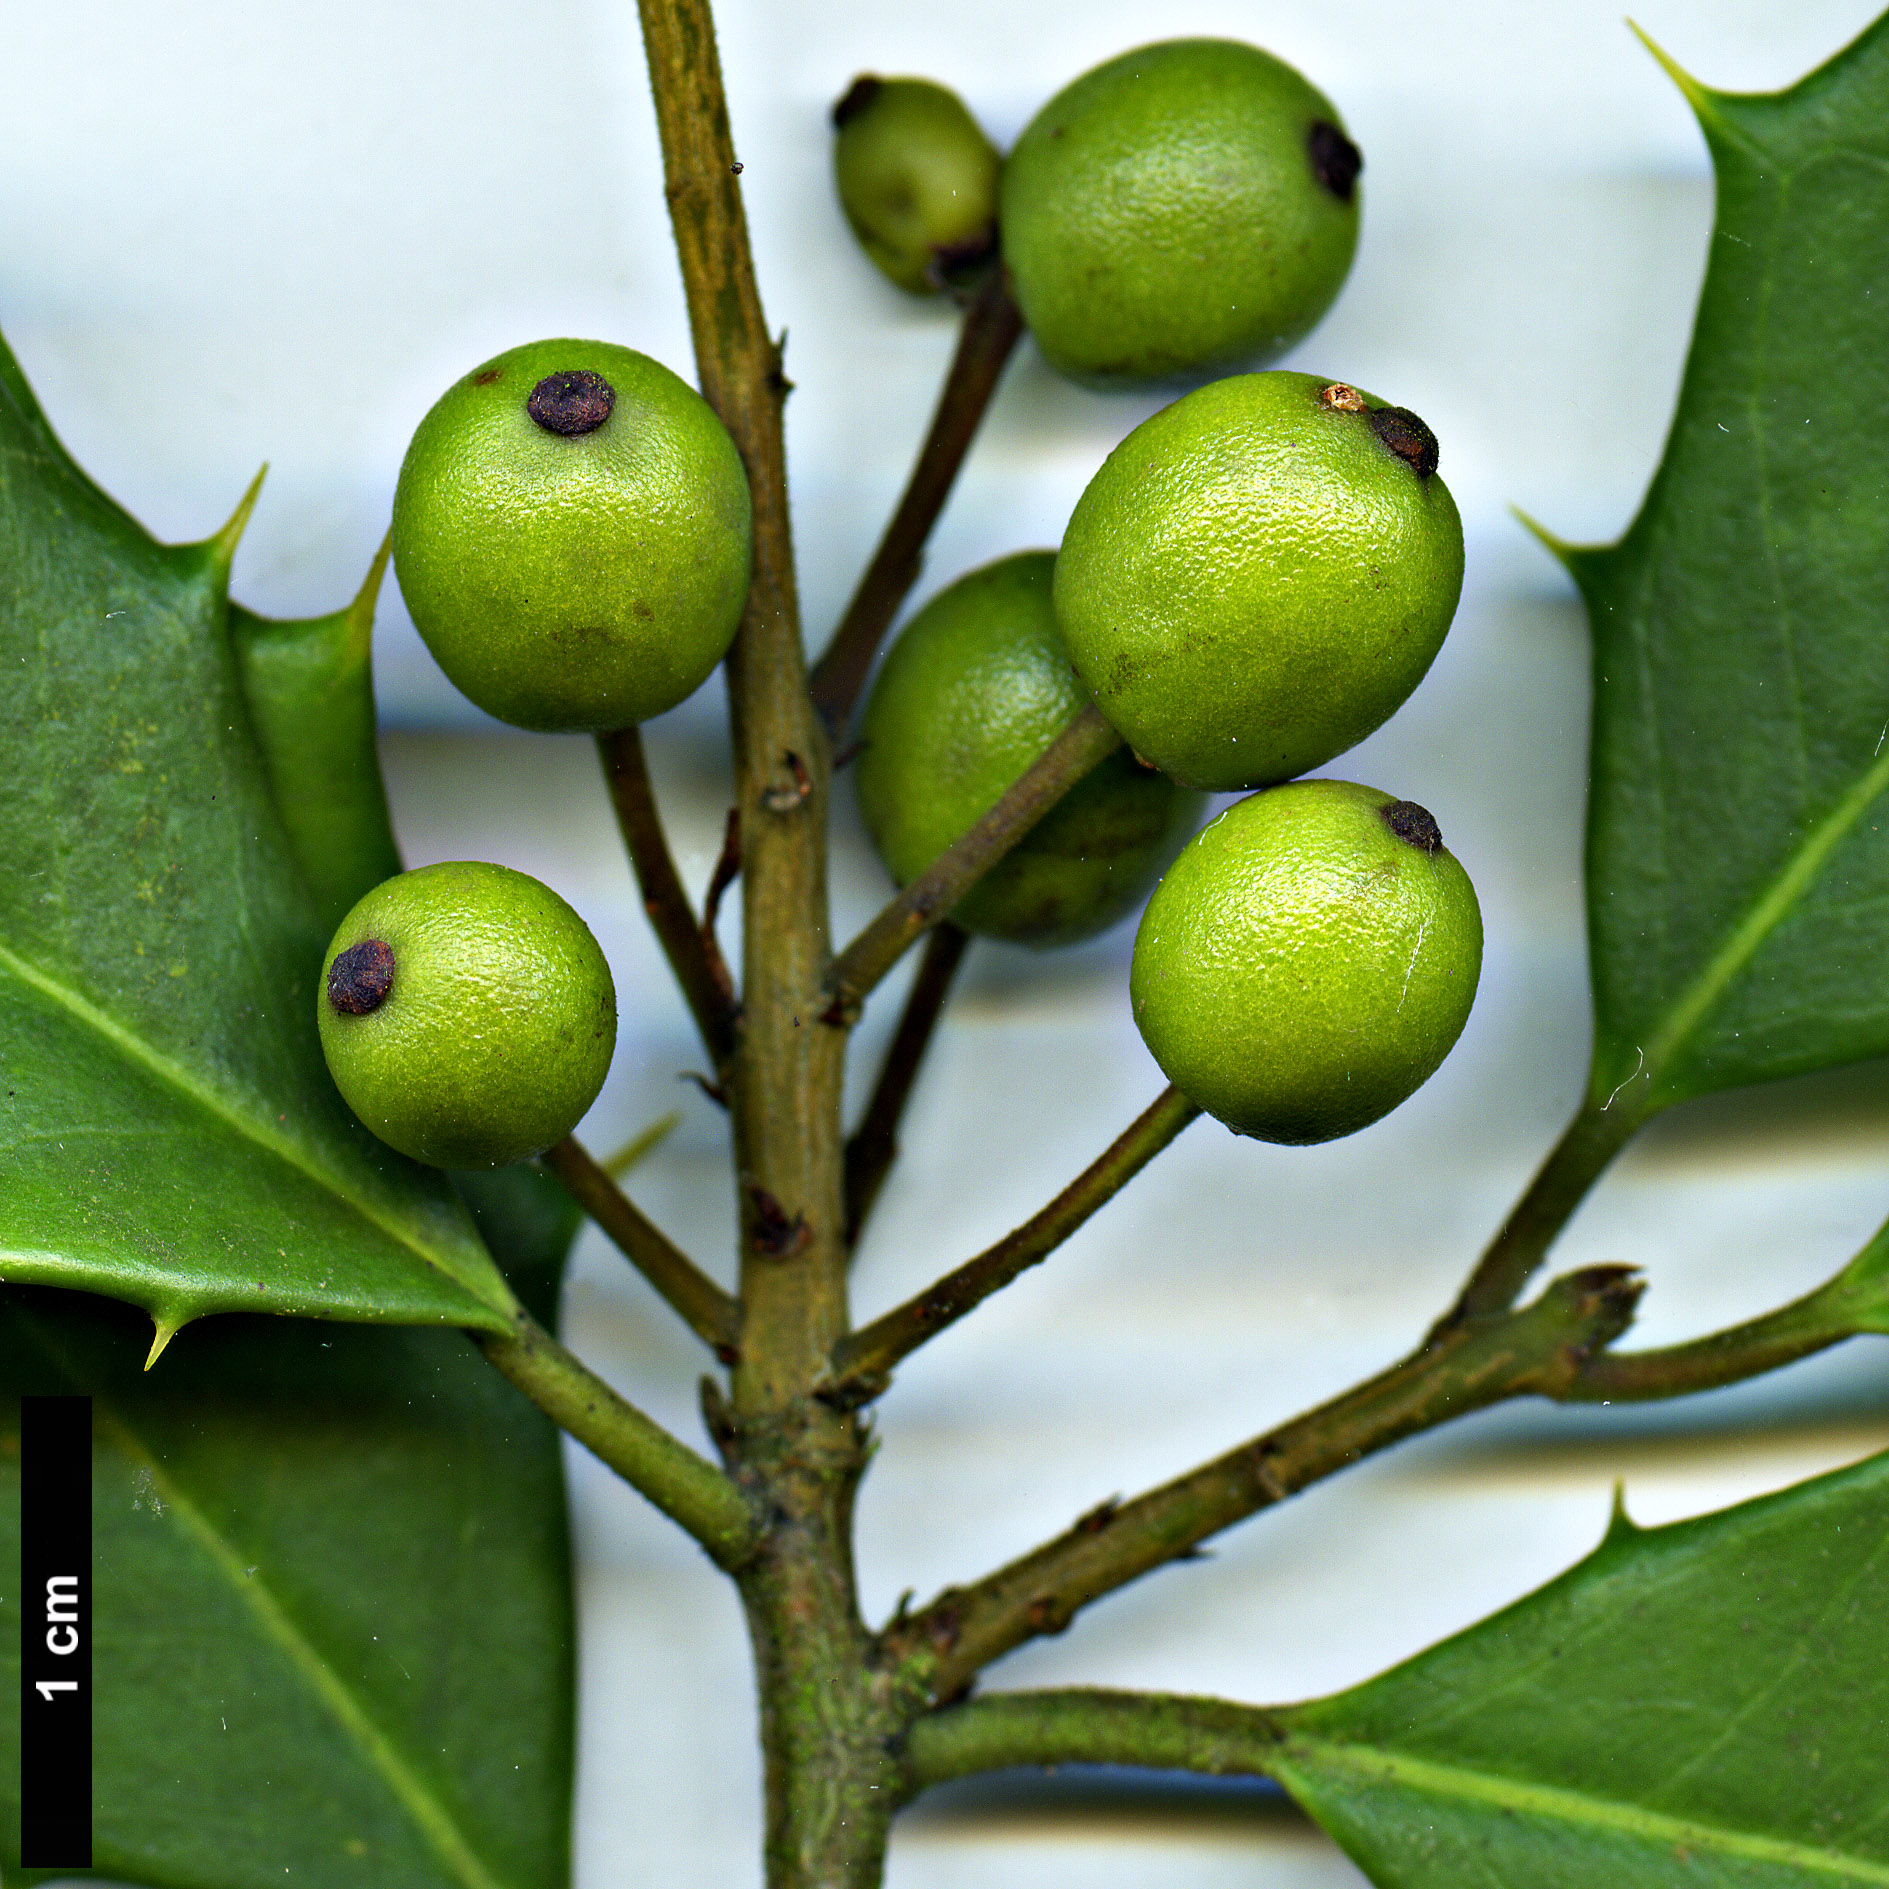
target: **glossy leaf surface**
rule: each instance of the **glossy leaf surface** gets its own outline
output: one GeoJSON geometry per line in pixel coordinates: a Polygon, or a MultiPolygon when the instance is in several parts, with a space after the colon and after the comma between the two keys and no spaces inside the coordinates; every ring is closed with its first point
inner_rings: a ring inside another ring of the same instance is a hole
{"type": "Polygon", "coordinates": [[[69,1285],[135,1302],[168,1330],[206,1312],[242,1309],[352,1319],[502,1325],[510,1296],[445,1178],[397,1156],[355,1124],[329,1080],[311,1025],[325,931],[273,806],[230,645],[226,583],[233,533],[196,547],[161,548],[82,476],[58,446],[10,357],[0,350],[0,646],[11,680],[0,705],[0,790],[10,810],[0,836],[0,1272],[7,1281],[69,1285]]]}
{"type": "Polygon", "coordinates": [[[1644,1532],[1618,1517],[1598,1551],[1567,1574],[1503,1612],[1355,1690],[1277,1715],[1287,1739],[1271,1769],[1383,1889],[1596,1889],[1652,1889],[1705,1884],[1782,1889],[1889,1883],[1889,1454],[1719,1514],[1644,1532]]]}
{"type": "Polygon", "coordinates": [[[1783,94],[1730,97],[1680,76],[1709,145],[1718,183],[1717,217],[1691,351],[1666,452],[1637,519],[1616,547],[1566,553],[1593,624],[1595,697],[1588,861],[1589,918],[1598,1024],[1592,1094],[1640,1114],[1682,1096],[1889,1053],[1889,636],[1889,454],[1882,429],[1889,388],[1889,21],[1879,21],[1842,54],[1783,94]]]}
{"type": "Polygon", "coordinates": [[[295,859],[318,901],[320,923],[330,933],[364,892],[401,870],[375,744],[376,725],[370,654],[374,606],[388,557],[384,544],[359,594],[347,608],[316,620],[269,620],[232,603],[231,628],[244,694],[264,760],[269,787],[295,859]]]}
{"type": "MultiPolygon", "coordinates": [[[[286,1881],[326,1889],[562,1889],[567,1882],[572,1745],[572,1628],[568,1547],[557,1434],[457,1333],[237,1317],[206,1320],[180,1335],[151,1373],[141,1370],[148,1329],[131,1309],[83,1294],[13,1287],[0,1296],[0,1383],[9,1392],[91,1392],[94,1404],[95,1866],[101,1875],[171,1889],[258,1889],[286,1881]]],[[[0,1403],[0,1565],[13,1566],[18,1526],[18,1405],[0,1403]]],[[[0,1714],[0,1779],[6,1880],[17,1880],[17,1714],[0,1714]]],[[[0,1612],[0,1685],[18,1687],[17,1598],[9,1585],[0,1612]]]]}

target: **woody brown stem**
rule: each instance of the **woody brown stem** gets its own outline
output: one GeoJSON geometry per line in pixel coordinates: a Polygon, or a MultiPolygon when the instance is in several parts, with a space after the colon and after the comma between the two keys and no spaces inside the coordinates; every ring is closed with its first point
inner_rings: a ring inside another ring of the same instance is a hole
{"type": "Polygon", "coordinates": [[[1057,1249],[1202,1113],[1198,1107],[1170,1086],[1108,1149],[1049,1204],[1008,1235],[919,1294],[841,1342],[834,1354],[833,1381],[821,1394],[848,1406],[862,1403],[884,1390],[894,1365],[1057,1249]]]}
{"type": "Polygon", "coordinates": [[[887,1628],[887,1657],[913,1659],[926,1670],[933,1697],[950,1699],[987,1665],[1031,1638],[1063,1631],[1080,1609],[1155,1568],[1181,1558],[1209,1537],[1354,1462],[1459,1415],[1523,1394],[1560,1395],[1574,1382],[1583,1363],[1627,1328],[1641,1287],[1626,1267],[1596,1267],[1561,1278],[1528,1307],[1462,1328],[1321,1407],[1123,1505],[1104,1504],[1058,1538],[963,1590],[948,1590],[924,1610],[887,1628]]]}
{"type": "Polygon", "coordinates": [[[913,943],[940,920],[1084,777],[1122,742],[1092,703],[1080,710],[1030,767],[983,817],[909,884],[835,959],[827,977],[827,1021],[849,1024],[862,1001],[913,943]]]}
{"type": "Polygon", "coordinates": [[[734,1049],[735,989],[717,950],[709,951],[710,935],[697,923],[662,829],[638,728],[632,726],[597,736],[598,746],[610,795],[649,920],[717,1070],[721,1070],[734,1049]]]}
{"type": "Polygon", "coordinates": [[[623,1195],[609,1174],[574,1138],[568,1137],[546,1150],[540,1159],[660,1295],[715,1352],[724,1364],[737,1362],[742,1313],[738,1302],[713,1282],[623,1195]]]}
{"type": "Polygon", "coordinates": [[[811,675],[812,699],[835,740],[849,718],[882,639],[922,569],[922,552],[1022,329],[1022,320],[1000,263],[991,269],[966,308],[958,344],[929,430],[904,493],[832,639],[811,675]]]}
{"type": "Polygon", "coordinates": [[[946,921],[932,931],[864,1115],[846,1145],[845,1178],[848,1244],[855,1245],[898,1152],[898,1128],[956,971],[969,941],[967,933],[946,921]]]}

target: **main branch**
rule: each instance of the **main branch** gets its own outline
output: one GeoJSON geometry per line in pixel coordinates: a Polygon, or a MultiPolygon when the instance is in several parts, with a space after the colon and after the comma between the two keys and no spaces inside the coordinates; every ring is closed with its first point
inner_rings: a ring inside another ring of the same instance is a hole
{"type": "Polygon", "coordinates": [[[754,514],[754,569],[745,614],[726,662],[739,820],[743,940],[740,1017],[727,1079],[740,1231],[741,1355],[717,1440],[766,1513],[766,1531],[741,1584],[756,1661],[766,1782],[766,1860],[769,1889],[860,1889],[877,1880],[890,1806],[883,1712],[862,1657],[866,1638],[854,1597],[850,1534],[853,1494],[866,1457],[858,1421],[810,1396],[847,1324],[841,1099],[846,1033],[821,1026],[830,951],[827,894],[828,739],[808,694],[792,550],[781,417],[787,382],[758,297],[708,0],[639,0],[669,198],[702,391],[728,428],[747,469],[754,514]]]}
{"type": "Polygon", "coordinates": [[[828,958],[826,863],[828,744],[808,697],[793,562],[782,428],[785,383],[779,349],[769,335],[755,277],[708,0],[640,0],[670,207],[702,390],[730,431],[747,470],[754,508],[754,571],[747,609],[727,664],[741,829],[744,954],[739,1050],[727,1084],[739,1169],[746,1327],[734,1398],[742,1410],[781,1409],[814,1381],[845,1324],[840,1105],[843,1041],[815,1027],[828,958]]]}
{"type": "Polygon", "coordinates": [[[885,1634],[889,1654],[926,1662],[933,1696],[948,1700],[984,1667],[1033,1637],[1061,1632],[1081,1608],[1156,1567],[1175,1560],[1220,1530],[1399,1440],[1475,1409],[1527,1393],[1557,1396],[1573,1383],[1583,1363],[1627,1328],[1641,1288],[1626,1267],[1595,1267],[1558,1279],[1532,1305],[1433,1340],[1405,1361],[1304,1416],[1124,1505],[1106,1504],[1062,1536],[964,1590],[950,1590],[917,1615],[895,1622],[885,1634]]]}

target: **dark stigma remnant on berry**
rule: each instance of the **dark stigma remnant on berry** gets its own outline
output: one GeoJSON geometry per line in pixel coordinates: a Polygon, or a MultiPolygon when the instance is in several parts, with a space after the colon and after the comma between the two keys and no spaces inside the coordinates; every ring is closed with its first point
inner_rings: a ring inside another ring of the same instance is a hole
{"type": "Polygon", "coordinates": [[[1423,421],[1411,411],[1397,407],[1383,407],[1368,410],[1369,423],[1377,438],[1391,451],[1407,462],[1420,478],[1427,480],[1436,470],[1439,462],[1439,447],[1435,436],[1423,421]]]}
{"type": "Polygon", "coordinates": [[[1399,839],[1430,855],[1442,849],[1443,842],[1439,827],[1431,813],[1419,804],[1408,800],[1399,800],[1381,806],[1378,811],[1384,822],[1399,839]]]}
{"type": "Polygon", "coordinates": [[[548,375],[537,383],[527,400],[527,411],[538,427],[565,438],[588,434],[605,424],[614,408],[615,390],[603,377],[589,370],[575,370],[548,375]]]}
{"type": "Polygon", "coordinates": [[[1338,127],[1323,119],[1311,124],[1307,139],[1307,148],[1313,172],[1319,183],[1341,202],[1350,203],[1354,197],[1356,181],[1363,167],[1362,152],[1338,127]]]}
{"type": "Polygon", "coordinates": [[[346,1015],[366,1015],[378,1009],[390,992],[394,981],[395,961],[391,948],[378,938],[362,941],[336,956],[329,970],[326,991],[333,1010],[346,1015]]]}
{"type": "Polygon", "coordinates": [[[883,88],[883,81],[871,74],[862,74],[855,78],[848,90],[831,108],[831,121],[835,129],[841,129],[852,119],[868,108],[883,88]]]}

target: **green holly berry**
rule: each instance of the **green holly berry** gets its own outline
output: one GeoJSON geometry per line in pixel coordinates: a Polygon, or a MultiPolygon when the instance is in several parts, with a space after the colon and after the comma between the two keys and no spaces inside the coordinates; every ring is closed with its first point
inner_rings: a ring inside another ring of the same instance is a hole
{"type": "Polygon", "coordinates": [[[1347,386],[1300,373],[1276,372],[1218,381],[1169,406],[1129,434],[1086,488],[1071,518],[1056,571],[1055,611],[1072,660],[1106,716],[1140,755],[1189,784],[1220,790],[1271,784],[1319,766],[1369,735],[1407,699],[1439,650],[1459,600],[1463,571],[1463,534],[1455,504],[1437,472],[1437,441],[1419,418],[1347,386]]]}
{"type": "Polygon", "coordinates": [[[331,1074],[352,1110],[376,1135],[410,1157],[442,1167],[472,1169],[502,1166],[541,1152],[570,1133],[597,1095],[610,1066],[616,1031],[616,996],[607,963],[583,920],[549,888],[524,874],[493,864],[454,861],[405,872],[368,892],[341,922],[325,958],[317,1009],[320,1037],[331,1074]]]}
{"type": "Polygon", "coordinates": [[[1348,1135],[1387,1114],[1427,1080],[1454,1045],[1468,1017],[1478,981],[1483,933],[1474,889],[1425,809],[1359,784],[1321,780],[1276,787],[1237,803],[1194,838],[1156,889],[1137,934],[1131,973],[1132,1009],[1145,1041],[1171,1083],[1240,1135],[1304,1145],[1348,1135]]]}
{"type": "Polygon", "coordinates": [[[413,621],[446,674],[474,702],[502,720],[532,729],[596,731],[639,723],[682,702],[710,674],[734,638],[751,576],[751,507],[745,473],[732,441],[708,404],[668,369],[634,350],[595,341],[551,340],[502,353],[454,384],[421,421],[401,466],[393,510],[394,566],[413,621]]]}
{"type": "Polygon", "coordinates": [[[937,294],[948,286],[954,272],[979,261],[993,249],[1000,157],[956,93],[926,80],[861,75],[833,108],[835,178],[841,205],[858,240],[876,266],[899,287],[917,295],[937,294]]]}
{"type": "Polygon", "coordinates": [[[1358,237],[1360,157],[1331,104],[1292,68],[1251,45],[1198,38],[1154,44],[1122,55],[1085,74],[1050,101],[1028,126],[1004,165],[1000,211],[1003,251],[1025,319],[1050,364],[1080,380],[1103,385],[1221,374],[1274,359],[1318,322],[1345,279],[1358,237]]]}
{"type": "MultiPolygon", "coordinates": [[[[885,658],[864,715],[857,787],[862,811],[883,859],[900,884],[915,877],[995,803],[1089,698],[1071,671],[1050,606],[1055,553],[1040,550],[1004,558],[957,580],[916,615],[885,658]]],[[[1198,818],[1200,798],[1117,751],[1074,788],[956,908],[953,921],[974,932],[1044,947],[1071,942],[1105,929],[1140,901],[1198,818]]]]}

